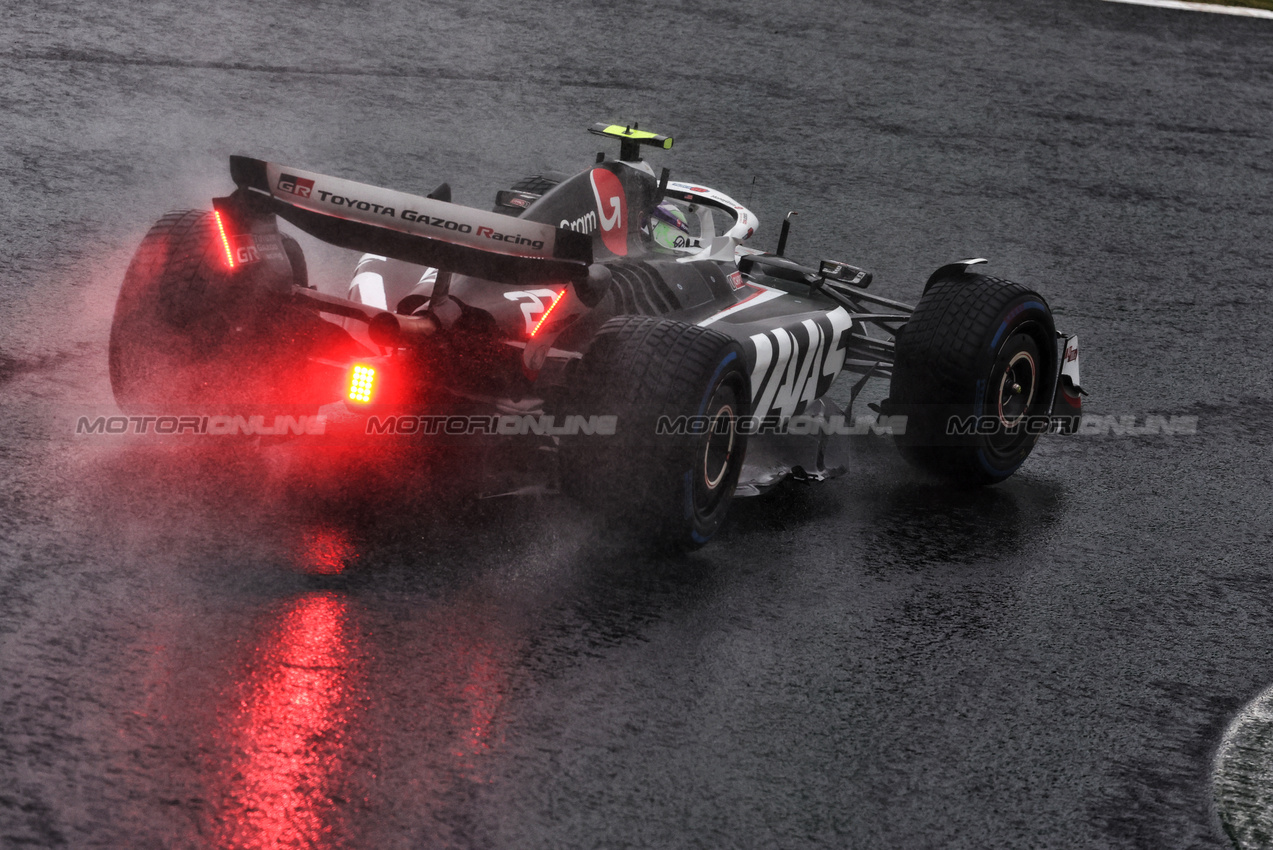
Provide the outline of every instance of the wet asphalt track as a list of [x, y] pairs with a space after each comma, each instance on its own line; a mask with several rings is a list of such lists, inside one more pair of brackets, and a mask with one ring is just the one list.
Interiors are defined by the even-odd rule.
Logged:
[[[460, 4], [315, 3], [289, 12], [241, 2], [11, 5], [0, 43], [3, 201], [0, 226], [0, 845], [7, 847], [1225, 847], [1222, 816], [1241, 847], [1261, 846], [1261, 731], [1225, 756], [1222, 805], [1213, 805], [1211, 766], [1229, 721], [1273, 680], [1270, 478], [1270, 269], [1273, 265], [1273, 29], [1269, 22], [1076, 0], [796, 4], [785, 17], [754, 3], [624, 4], [598, 17], [585, 2], [499, 2]], [[541, 168], [582, 166], [597, 148], [587, 123], [632, 119], [678, 137], [664, 164], [751, 201], [770, 245], [786, 210], [800, 210], [792, 253], [852, 260], [875, 270], [880, 291], [910, 300], [933, 267], [960, 256], [991, 256], [995, 273], [1038, 285], [1081, 344], [1093, 414], [1197, 417], [1196, 435], [1092, 435], [1046, 442], [1010, 484], [968, 496], [916, 480], [880, 440], [855, 442], [853, 477], [738, 504], [722, 536], [698, 556], [659, 563], [621, 554], [560, 499], [464, 503], [442, 467], [427, 484], [395, 489], [380, 468], [313, 466], [279, 452], [247, 455], [73, 435], [75, 416], [111, 409], [104, 350], [115, 290], [133, 246], [158, 214], [226, 192], [225, 155], [237, 151], [421, 193], [449, 179], [459, 201], [482, 206], [508, 181]], [[321, 280], [334, 289], [349, 272], [339, 256]]]

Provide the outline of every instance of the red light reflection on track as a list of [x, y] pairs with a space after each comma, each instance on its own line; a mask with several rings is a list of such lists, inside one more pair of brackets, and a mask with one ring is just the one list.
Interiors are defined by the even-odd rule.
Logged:
[[313, 847], [330, 845], [345, 834], [344, 824], [356, 759], [349, 737], [364, 687], [358, 632], [350, 624], [349, 602], [343, 595], [323, 591], [290, 600], [277, 616], [273, 629], [261, 640], [238, 688], [238, 701], [226, 732], [231, 752], [218, 780], [220, 803], [213, 846], [243, 848]]
[[454, 742], [450, 750], [456, 768], [470, 781], [487, 782], [484, 757], [504, 743], [503, 727], [499, 717], [505, 708], [506, 692], [505, 671], [500, 663], [506, 661], [495, 646], [481, 641], [471, 645], [453, 647], [451, 655], [447, 656], [447, 666], [456, 681], [436, 683], [441, 694], [450, 691], [454, 699], [453, 730]]
[[298, 546], [294, 553], [294, 561], [301, 570], [312, 575], [339, 575], [357, 556], [357, 551], [348, 533], [340, 529], [327, 526], [320, 526], [305, 530]]

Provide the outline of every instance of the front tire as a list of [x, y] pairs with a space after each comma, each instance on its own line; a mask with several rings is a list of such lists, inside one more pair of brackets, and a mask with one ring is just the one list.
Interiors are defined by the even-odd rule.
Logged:
[[906, 415], [905, 431], [894, 438], [902, 454], [912, 465], [961, 485], [993, 484], [1005, 480], [1021, 466], [1047, 427], [1057, 365], [1055, 329], [1049, 307], [1041, 295], [1012, 282], [967, 272], [938, 279], [927, 289], [911, 317], [896, 336], [895, 362], [890, 386], [889, 413]]
[[570, 394], [581, 412], [617, 416], [614, 436], [576, 436], [562, 445], [562, 482], [564, 490], [601, 510], [611, 520], [655, 546], [691, 551], [707, 543], [719, 530], [733, 497], [746, 451], [746, 436], [737, 424], [750, 415], [750, 382], [740, 344], [715, 330], [650, 317], [624, 316], [607, 321], [596, 335], [575, 376], [575, 391]]

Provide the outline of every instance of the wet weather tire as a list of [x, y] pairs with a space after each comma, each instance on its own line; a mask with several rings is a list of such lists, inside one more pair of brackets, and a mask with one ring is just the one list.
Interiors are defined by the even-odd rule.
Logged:
[[903, 456], [917, 467], [962, 485], [993, 484], [1012, 476], [1031, 452], [1040, 433], [1046, 432], [1057, 368], [1056, 335], [1050, 310], [1041, 295], [1011, 282], [969, 272], [940, 278], [929, 286], [907, 323], [897, 335], [888, 413], [906, 415], [905, 432], [894, 437]]
[[719, 531], [737, 484], [746, 449], [746, 436], [736, 424], [750, 415], [750, 382], [740, 344], [715, 330], [650, 317], [621, 316], [603, 324], [576, 372], [573, 399], [580, 412], [616, 416], [614, 436], [580, 435], [562, 445], [563, 489], [602, 511], [619, 526], [655, 546], [690, 550], [702, 546]]
[[[109, 376], [117, 403], [128, 414], [205, 412], [224, 413], [249, 405], [276, 402], [280, 395], [275, 389], [295, 373], [296, 351], [277, 340], [297, 337], [296, 325], [287, 325], [291, 315], [279, 305], [264, 306], [251, 274], [230, 275], [225, 266], [223, 250], [211, 212], [188, 210], [168, 213], [148, 231], [127, 269], [116, 304], [109, 344]], [[284, 242], [290, 258], [300, 253], [300, 245]], [[296, 280], [304, 275], [303, 267], [294, 272]]]

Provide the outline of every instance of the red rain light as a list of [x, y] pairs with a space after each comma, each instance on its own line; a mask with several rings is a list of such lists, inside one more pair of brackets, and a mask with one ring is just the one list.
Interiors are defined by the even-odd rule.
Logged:
[[531, 331], [530, 336], [533, 339], [539, 331], [544, 325], [547, 320], [559, 303], [564, 297], [567, 291], [564, 287], [555, 297], [539, 320]]
[[375, 369], [369, 366], [358, 364], [351, 369], [348, 397], [351, 402], [366, 403], [370, 401], [372, 397], [375, 383], [376, 373]]
[[234, 257], [221, 214], [218, 210], [214, 210], [214, 216], [225, 253], [228, 268], [235, 268], [235, 262]]

